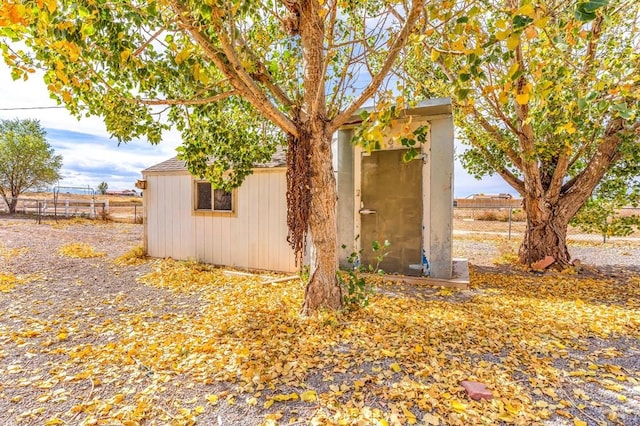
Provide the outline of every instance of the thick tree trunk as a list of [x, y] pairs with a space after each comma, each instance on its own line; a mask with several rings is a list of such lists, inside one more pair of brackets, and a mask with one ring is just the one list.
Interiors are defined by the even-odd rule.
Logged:
[[565, 266], [569, 264], [571, 258], [566, 244], [567, 224], [564, 220], [560, 220], [556, 217], [549, 220], [535, 223], [528, 219], [524, 238], [520, 248], [519, 255], [520, 261], [524, 264], [529, 265], [548, 256], [552, 256], [558, 264]]
[[332, 166], [331, 139], [324, 130], [313, 129], [317, 131], [311, 133], [311, 201], [309, 221], [310, 243], [309, 251], [310, 271], [310, 277], [306, 288], [304, 304], [301, 311], [303, 315], [310, 315], [320, 308], [339, 309], [342, 305], [342, 292], [336, 274], [338, 267], [337, 247], [336, 184]]
[[540, 260], [547, 256], [552, 256], [560, 266], [568, 266], [571, 259], [566, 242], [567, 229], [570, 216], [565, 214], [569, 206], [563, 205], [561, 197], [556, 205], [551, 205], [543, 199], [525, 198], [525, 209], [527, 213], [527, 224], [523, 241], [520, 247], [519, 256], [521, 263], [528, 265]]

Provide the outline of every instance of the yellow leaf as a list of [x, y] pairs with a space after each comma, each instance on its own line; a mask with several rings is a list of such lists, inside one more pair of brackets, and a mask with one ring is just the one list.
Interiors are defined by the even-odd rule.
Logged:
[[60, 332], [57, 336], [58, 340], [66, 340], [68, 338], [68, 334], [64, 332]]
[[520, 410], [512, 405], [508, 403], [506, 403], [505, 406], [505, 408], [510, 414], [517, 415], [519, 414]]
[[131, 51], [129, 50], [125, 50], [120, 53], [120, 58], [122, 63], [126, 62], [129, 57], [130, 57], [131, 53]]
[[423, 347], [420, 345], [415, 345], [414, 350], [415, 353], [419, 353], [418, 354], [423, 352]]
[[52, 13], [56, 10], [57, 6], [57, 0], [47, 0], [46, 4], [48, 9], [50, 13]]
[[317, 400], [317, 396], [316, 391], [312, 390], [308, 390], [300, 394], [300, 398], [302, 401], [309, 402], [313, 402]]
[[403, 412], [408, 424], [412, 425], [417, 423], [417, 421], [416, 417], [413, 413], [403, 406], [402, 408]]
[[511, 80], [514, 75], [515, 75], [519, 68], [519, 64], [516, 62], [514, 62], [510, 68], [507, 74], [507, 79]]
[[257, 398], [253, 397], [249, 397], [251, 398], [247, 398], [246, 401], [247, 405], [253, 406], [257, 405]]
[[502, 31], [498, 31], [496, 34], [496, 39], [499, 41], [505, 40], [510, 34], [511, 32], [508, 30], [504, 30]]
[[544, 28], [547, 24], [549, 20], [549, 17], [547, 16], [536, 20], [534, 20], [534, 25], [538, 28]]
[[431, 52], [430, 57], [432, 62], [433, 62], [437, 61], [440, 55], [440, 52], [435, 49], [431, 49]]
[[217, 404], [219, 400], [219, 396], [214, 394], [210, 394], [205, 397], [205, 398], [209, 403], [213, 405]]
[[397, 363], [394, 363], [390, 365], [390, 367], [393, 371], [397, 373], [401, 371], [403, 371], [402, 370], [401, 366]]
[[264, 404], [264, 408], [267, 409], [271, 407], [274, 403], [274, 400], [272, 399], [267, 400]]
[[45, 421], [45, 426], [49, 426], [62, 425], [66, 423], [62, 420], [56, 417], [55, 417]]
[[466, 410], [467, 406], [467, 405], [457, 400], [453, 400], [452, 402], [451, 400], [451, 405], [454, 410], [458, 412], [463, 412]]
[[195, 81], [199, 81], [200, 79], [200, 64], [197, 62], [196, 62], [193, 67], [193, 76]]
[[516, 102], [521, 105], [524, 105], [528, 103], [530, 96], [528, 93], [521, 93], [523, 94], [518, 94], [516, 97]]
[[617, 397], [618, 400], [622, 402], [626, 402], [627, 401], [627, 397], [624, 395], [618, 394]]
[[195, 407], [194, 412], [197, 416], [198, 415], [204, 412], [204, 407], [200, 405], [200, 406]]
[[574, 425], [577, 426], [588, 426], [588, 423], [584, 421], [574, 418], [573, 421]]
[[520, 43], [520, 39], [518, 35], [516, 34], [512, 34], [507, 40], [507, 48], [510, 50], [514, 50], [518, 47]]
[[516, 13], [516, 14], [520, 15], [524, 15], [533, 18], [535, 15], [535, 10], [532, 4], [527, 4], [522, 6], [521, 6]]

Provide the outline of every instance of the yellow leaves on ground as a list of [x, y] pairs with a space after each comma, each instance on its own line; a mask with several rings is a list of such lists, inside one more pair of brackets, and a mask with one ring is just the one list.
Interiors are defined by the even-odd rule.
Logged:
[[28, 252], [28, 248], [24, 247], [18, 248], [5, 248], [1, 243], [0, 246], [0, 258], [10, 259], [16, 257], [26, 254]]
[[121, 266], [134, 266], [139, 265], [147, 261], [146, 253], [143, 246], [137, 246], [113, 260], [115, 264]]
[[[322, 312], [308, 319], [298, 315], [305, 289], [299, 281], [263, 285], [260, 278], [229, 276], [218, 269], [194, 262], [150, 261], [151, 271], [131, 285], [131, 291], [146, 295], [146, 305], [132, 309], [124, 295], [115, 296], [80, 314], [73, 308], [73, 317], [88, 318], [83, 326], [58, 318], [55, 323], [23, 319], [0, 328], [0, 343], [27, 345], [34, 355], [55, 357], [55, 363], [40, 371], [21, 360], [0, 366], [0, 386], [3, 390], [30, 387], [40, 392], [28, 406], [28, 420], [52, 425], [103, 422], [109, 424], [212, 424], [232, 411], [247, 416], [246, 424], [358, 424], [403, 425], [534, 424], [561, 416], [575, 425], [582, 424], [578, 410], [588, 410], [598, 398], [589, 385], [624, 406], [640, 382], [640, 376], [617, 363], [625, 355], [603, 339], [640, 338], [640, 291], [636, 277], [626, 282], [561, 275], [540, 277], [518, 273], [472, 273], [472, 290], [459, 292], [375, 281], [379, 287], [367, 308], [347, 313]], [[483, 381], [494, 394], [492, 401], [471, 401], [460, 385], [461, 380]], [[120, 265], [125, 269], [138, 255], [125, 255]], [[569, 380], [579, 384], [568, 394], [561, 386]], [[52, 402], [61, 398], [76, 399], [68, 406]], [[71, 387], [84, 385], [86, 390], [76, 395]], [[115, 316], [100, 316], [105, 309], [113, 309]], [[32, 410], [47, 406], [47, 416]]]
[[8, 274], [0, 273], [0, 292], [8, 292], [12, 290], [16, 285], [21, 283], [24, 281], [12, 274]]
[[37, 276], [30, 276], [32, 275], [24, 276], [17, 276], [11, 273], [6, 273], [0, 272], [0, 292], [7, 293], [14, 289], [17, 285], [21, 285], [32, 281], [38, 278]]
[[63, 246], [59, 248], [58, 253], [63, 256], [75, 258], [87, 258], [100, 257], [105, 256], [105, 252], [96, 252], [89, 244], [85, 243], [70, 243]]

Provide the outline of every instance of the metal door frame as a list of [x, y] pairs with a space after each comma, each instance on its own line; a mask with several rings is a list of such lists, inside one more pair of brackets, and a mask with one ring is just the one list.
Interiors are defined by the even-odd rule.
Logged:
[[[422, 144], [421, 149], [421, 160], [416, 159], [412, 161], [422, 161], [422, 179], [421, 183], [422, 189], [422, 222], [421, 249], [422, 253], [426, 254], [427, 259], [431, 259], [429, 240], [429, 230], [430, 186], [430, 160], [429, 156], [431, 145], [430, 128], [426, 143]], [[359, 253], [362, 248], [361, 227], [361, 215], [360, 210], [364, 207], [362, 201], [362, 156], [364, 151], [361, 147], [356, 145], [354, 149], [354, 252]], [[398, 146], [383, 148], [383, 150], [391, 150], [406, 149], [406, 147]], [[420, 121], [416, 125], [430, 125], [429, 121]]]

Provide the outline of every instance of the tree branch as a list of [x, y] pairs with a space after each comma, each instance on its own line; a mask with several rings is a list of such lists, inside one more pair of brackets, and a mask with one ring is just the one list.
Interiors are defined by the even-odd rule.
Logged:
[[298, 131], [296, 126], [290, 118], [285, 115], [275, 107], [253, 80], [240, 65], [234, 51], [227, 46], [228, 51], [233, 55], [230, 59], [226, 53], [215, 47], [206, 35], [198, 28], [191, 21], [185, 8], [180, 0], [174, 0], [172, 3], [174, 9], [180, 20], [179, 26], [185, 31], [189, 33], [220, 71], [229, 78], [229, 82], [239, 93], [268, 119], [278, 126], [284, 131], [296, 137], [298, 136]]
[[417, 19], [422, 11], [424, 4], [424, 0], [415, 0], [403, 27], [393, 44], [385, 61], [379, 72], [374, 76], [371, 82], [354, 102], [341, 113], [334, 117], [329, 125], [329, 130], [332, 134], [343, 124], [375, 93], [394, 64], [400, 52], [405, 45], [410, 33], [414, 29]]
[[151, 43], [161, 34], [167, 29], [163, 27], [158, 30], [147, 40], [139, 47], [132, 53], [132, 57], [136, 57]]
[[608, 124], [603, 137], [602, 141], [586, 167], [577, 175], [572, 179], [563, 185], [562, 189], [563, 193], [562, 198], [566, 200], [564, 205], [569, 206], [576, 206], [573, 211], [565, 212], [569, 217], [573, 216], [591, 194], [593, 190], [613, 164], [619, 159], [620, 154], [618, 148], [622, 140], [620, 134], [625, 131], [637, 129], [640, 123], [637, 123], [629, 129], [625, 128], [625, 120], [619, 117], [611, 120]]
[[201, 105], [216, 102], [234, 95], [237, 94], [237, 90], [232, 90], [209, 97], [198, 99], [154, 99], [132, 98], [121, 97], [125, 102], [136, 103], [147, 105]]

